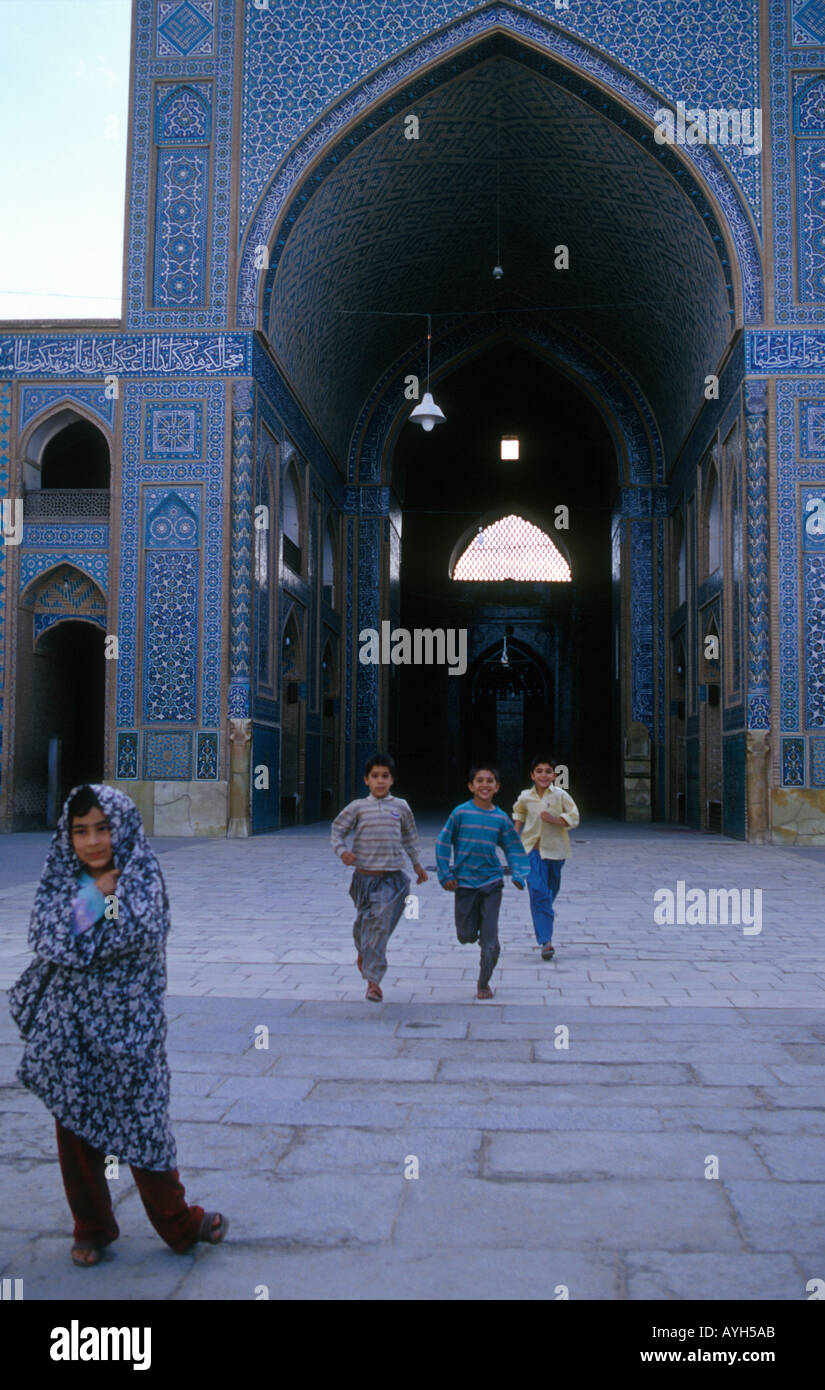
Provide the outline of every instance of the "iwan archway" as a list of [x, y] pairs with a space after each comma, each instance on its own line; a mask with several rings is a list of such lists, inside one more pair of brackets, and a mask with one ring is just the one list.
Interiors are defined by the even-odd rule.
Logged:
[[[508, 6], [495, 6], [443, 31], [443, 42], [410, 50], [392, 87], [390, 67], [361, 88], [298, 143], [264, 194], [247, 235], [239, 285], [239, 318], [262, 327], [270, 355], [340, 468], [346, 467], [344, 557], [354, 580], [347, 595], [342, 666], [343, 757], [346, 789], [358, 786], [357, 765], [376, 743], [388, 743], [404, 758], [404, 681], [420, 677], [358, 662], [359, 631], [404, 617], [407, 579], [421, 556], [412, 513], [425, 510], [426, 488], [442, 492], [456, 480], [476, 491], [464, 510], [487, 514], [501, 499], [478, 472], [479, 444], [466, 425], [485, 395], [468, 366], [458, 410], [450, 407], [451, 382], [491, 344], [487, 380], [509, 385], [508, 428], [518, 434], [525, 400], [519, 373], [506, 367], [515, 351], [542, 358], [543, 384], [523, 419], [569, 392], [568, 438], [600, 428], [598, 476], [573, 445], [555, 466], [579, 485], [602, 516], [598, 593], [587, 619], [611, 690], [605, 800], [625, 814], [666, 816], [670, 765], [666, 553], [669, 475], [706, 404], [706, 379], [722, 373], [743, 320], [761, 314], [759, 267], [752, 225], [720, 162], [707, 150], [687, 154], [653, 141], [653, 113], [662, 101], [601, 58], [598, 83], [586, 76], [593, 57], [582, 44]], [[414, 433], [405, 387], [413, 374], [423, 391], [425, 324], [432, 315], [432, 380], [448, 422], [428, 439]], [[538, 476], [528, 504], [539, 514], [551, 514], [558, 485]], [[554, 410], [544, 409], [539, 454], [554, 458]], [[251, 255], [265, 244], [270, 268], [250, 279]], [[644, 775], [628, 790], [624, 750]], [[734, 368], [725, 381], [729, 400], [742, 386]], [[431, 761], [443, 765], [444, 740], [430, 745]], [[404, 137], [408, 115], [416, 116], [418, 139]], [[510, 501], [525, 503], [514, 477]]]

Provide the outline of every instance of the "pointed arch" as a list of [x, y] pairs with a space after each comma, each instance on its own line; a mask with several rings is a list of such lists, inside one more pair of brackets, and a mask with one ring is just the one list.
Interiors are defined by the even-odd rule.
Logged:
[[570, 582], [572, 577], [570, 564], [548, 532], [516, 512], [510, 511], [485, 524], [479, 523], [474, 534], [468, 537], [467, 532], [454, 550], [449, 567], [450, 577], [458, 582], [513, 580], [519, 582]]
[[[652, 137], [665, 98], [615, 60], [555, 24], [513, 4], [496, 0], [446, 24], [410, 45], [360, 81], [311, 124], [285, 154], [264, 190], [260, 193], [241, 240], [237, 297], [239, 326], [259, 329], [266, 320], [265, 301], [271, 290], [279, 254], [300, 208], [335, 165], [380, 125], [452, 76], [486, 43], [508, 41], [540, 59], [581, 100], [602, 111], [647, 148], [687, 190], [691, 200], [702, 205], [730, 276], [736, 323], [761, 321], [763, 299], [761, 251], [754, 219], [734, 178], [715, 152], [704, 146], [680, 147], [654, 144]], [[262, 271], [260, 247], [269, 249]]]
[[[99, 436], [106, 449], [106, 468], [107, 478], [102, 491], [111, 486], [111, 461], [113, 457], [113, 436], [110, 428], [95, 412], [82, 402], [75, 400], [68, 394], [59, 400], [53, 401], [31, 419], [21, 436], [20, 449], [22, 464], [22, 483], [25, 491], [34, 491], [42, 489], [42, 471], [46, 453], [55, 443], [63, 431], [78, 425], [86, 425]], [[75, 486], [70, 482], [66, 482], [67, 487]]]

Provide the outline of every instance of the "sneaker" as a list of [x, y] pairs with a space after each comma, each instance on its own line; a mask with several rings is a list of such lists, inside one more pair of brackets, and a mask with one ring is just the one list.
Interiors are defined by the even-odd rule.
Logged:
[[551, 943], [546, 943], [541, 950], [541, 956], [543, 960], [551, 960], [555, 953], [555, 949]]

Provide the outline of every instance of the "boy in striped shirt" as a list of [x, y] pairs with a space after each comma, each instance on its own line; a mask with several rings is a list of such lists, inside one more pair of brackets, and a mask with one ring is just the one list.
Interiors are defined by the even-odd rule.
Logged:
[[[377, 754], [366, 761], [364, 781], [369, 790], [367, 796], [351, 801], [333, 821], [331, 835], [332, 847], [345, 865], [355, 867], [349, 891], [357, 910], [353, 933], [357, 954], [357, 967], [367, 982], [366, 999], [378, 1003], [384, 998], [379, 984], [387, 969], [386, 945], [401, 916], [411, 883], [405, 872], [405, 853], [412, 862], [418, 884], [426, 881], [427, 875], [421, 864], [415, 820], [408, 803], [391, 795], [390, 790], [394, 780], [395, 764], [389, 755]], [[351, 848], [347, 848], [346, 840], [352, 836]]]
[[481, 946], [477, 999], [488, 1000], [494, 997], [489, 982], [500, 955], [498, 922], [503, 886], [502, 866], [497, 853], [498, 847], [505, 853], [516, 888], [522, 889], [529, 873], [529, 864], [518, 836], [506, 814], [492, 803], [500, 785], [498, 770], [490, 764], [477, 764], [470, 769], [468, 785], [472, 798], [457, 806], [450, 815], [436, 842], [436, 857], [439, 882], [446, 890], [455, 892], [455, 918], [457, 938], [463, 945], [479, 941]]

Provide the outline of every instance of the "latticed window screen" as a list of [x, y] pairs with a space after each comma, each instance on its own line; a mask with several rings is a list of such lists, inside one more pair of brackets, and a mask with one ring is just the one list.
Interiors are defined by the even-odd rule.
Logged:
[[538, 527], [519, 516], [511, 514], [480, 530], [461, 555], [454, 568], [452, 578], [456, 580], [490, 581], [511, 579], [516, 581], [551, 582], [571, 582], [570, 566], [548, 535]]

